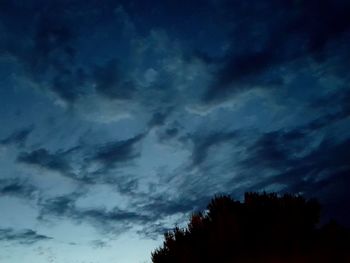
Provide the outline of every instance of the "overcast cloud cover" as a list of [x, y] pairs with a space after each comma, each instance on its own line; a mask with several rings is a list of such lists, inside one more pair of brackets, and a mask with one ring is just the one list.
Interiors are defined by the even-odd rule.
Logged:
[[332, 217], [343, 223], [350, 222], [350, 195], [348, 189], [350, 182], [350, 74], [350, 2], [346, 0], [272, 0], [252, 1], [230, 0], [185, 1], [35, 0], [30, 1], [0, 0], [0, 243], [1, 249], [0, 262], [55, 263], [110, 263], [149, 262], [151, 250], [161, 244], [162, 233], [175, 225], [184, 223], [192, 212], [202, 209], [214, 194], [230, 194], [239, 200], [245, 191], [270, 191], [298, 193], [308, 197], [318, 197], [324, 208], [323, 221]]

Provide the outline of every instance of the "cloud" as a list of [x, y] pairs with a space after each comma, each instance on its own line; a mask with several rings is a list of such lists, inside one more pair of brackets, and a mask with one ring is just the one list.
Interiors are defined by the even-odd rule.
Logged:
[[[306, 68], [310, 66], [309, 58], [311, 57], [321, 64], [331, 57], [336, 57], [343, 44], [341, 39], [350, 31], [350, 20], [347, 14], [350, 10], [350, 6], [348, 2], [341, 0], [334, 1], [328, 0], [323, 1], [289, 2], [269, 1], [263, 5], [253, 4], [248, 7], [237, 1], [228, 2], [224, 1], [222, 7], [230, 16], [229, 20], [233, 26], [231, 32], [231, 48], [222, 60], [218, 62], [214, 75], [215, 79], [202, 100], [207, 103], [219, 100], [224, 100], [231, 95], [244, 90], [259, 87], [275, 87], [284, 85], [281, 77], [285, 74], [285, 68], [293, 70], [293, 64], [298, 59], [305, 58], [304, 62], [297, 65]], [[335, 43], [339, 44], [338, 48], [330, 46]], [[332, 70], [333, 66], [329, 66], [327, 70]]]
[[79, 224], [90, 224], [103, 234], [118, 235], [131, 230], [136, 230], [143, 235], [154, 239], [155, 237], [163, 234], [162, 230], [173, 221], [174, 218], [187, 218], [190, 212], [196, 211], [202, 209], [210, 198], [210, 196], [193, 198], [188, 196], [181, 196], [181, 198], [170, 198], [168, 193], [156, 193], [151, 196], [138, 192], [134, 192], [128, 206], [123, 209], [117, 206], [109, 209], [102, 206], [81, 207], [77, 205], [80, 197], [84, 196], [89, 193], [86, 192], [82, 193], [74, 193], [47, 199], [40, 199], [38, 203], [40, 213], [38, 219], [43, 221], [50, 220], [54, 222], [58, 219], [68, 219]]
[[[34, 88], [65, 109], [77, 112], [90, 121], [108, 123], [132, 117], [151, 119], [150, 126], [160, 125], [160, 119], [156, 122], [157, 113], [169, 117], [171, 109], [175, 107], [180, 110], [188, 103], [198, 99], [198, 86], [203, 90], [209, 76], [206, 64], [199, 59], [185, 59], [184, 55], [189, 48], [179, 40], [172, 39], [163, 29], [152, 29], [144, 33], [138, 31], [134, 20], [138, 21], [137, 11], [129, 5], [122, 6], [118, 3], [109, 2], [102, 6], [93, 1], [88, 3], [78, 2], [61, 4], [50, 2], [38, 6], [36, 3], [24, 4], [15, 3], [6, 5], [1, 20], [6, 30], [4, 43], [0, 47], [0, 51], [10, 58], [9, 62], [18, 68], [16, 79], [26, 86]], [[34, 11], [37, 15], [34, 19], [30, 16]], [[191, 92], [190, 96], [185, 95], [184, 91]], [[21, 42], [16, 41], [20, 38]]]
[[150, 202], [143, 207], [143, 210], [151, 212], [152, 214], [156, 214], [158, 218], [160, 218], [177, 214], [183, 214], [185, 215], [190, 212], [200, 209], [204, 203], [207, 197], [195, 198], [197, 199], [191, 199], [186, 196], [182, 196], [181, 199], [170, 199], [165, 195], [161, 195], [151, 198]]
[[51, 171], [58, 172], [64, 175], [71, 173], [72, 168], [68, 162], [65, 157], [66, 152], [62, 152], [50, 153], [47, 149], [41, 148], [30, 152], [23, 152], [18, 155], [17, 160], [19, 163], [23, 163], [28, 165], [32, 165], [41, 168], [47, 169]]
[[40, 208], [40, 215], [37, 219], [44, 220], [55, 218], [67, 218], [79, 223], [87, 223], [92, 225], [102, 232], [113, 234], [119, 234], [127, 231], [135, 225], [142, 225], [148, 222], [152, 222], [154, 218], [144, 213], [120, 209], [118, 207], [108, 210], [102, 207], [86, 208], [77, 207], [76, 202], [80, 196], [80, 194], [72, 194], [70, 195], [61, 196], [45, 200], [41, 200], [39, 203]]
[[145, 134], [141, 134], [134, 137], [124, 140], [113, 142], [107, 143], [97, 148], [90, 161], [95, 161], [103, 165], [103, 170], [106, 171], [122, 165], [128, 164], [131, 161], [140, 156], [140, 152], [138, 152], [137, 146], [141, 141], [144, 138]]
[[193, 167], [201, 165], [203, 162], [207, 160], [208, 154], [209, 151], [211, 147], [221, 144], [227, 143], [237, 138], [238, 138], [239, 133], [234, 131], [232, 132], [214, 132], [204, 136], [200, 135], [197, 136], [195, 135], [190, 138], [192, 140], [193, 144], [193, 149], [191, 159], [192, 157], [192, 164], [191, 164]]
[[173, 110], [173, 108], [172, 107], [168, 107], [170, 108], [160, 109], [153, 113], [148, 123], [149, 128], [157, 127], [165, 125], [166, 123], [167, 118], [169, 117]]
[[29, 229], [20, 231], [9, 228], [4, 228], [6, 229], [0, 229], [0, 241], [9, 242], [15, 242], [21, 244], [27, 245], [31, 245], [38, 242], [52, 239], [53, 238], [40, 234], [39, 235], [36, 231]]
[[179, 135], [180, 131], [179, 129], [175, 127], [170, 127], [172, 128], [167, 128], [162, 132], [157, 135], [159, 135], [158, 137], [159, 141], [164, 142], [162, 143], [167, 143], [172, 139]]
[[32, 198], [33, 194], [36, 190], [37, 189], [33, 186], [22, 181], [18, 179], [0, 179], [0, 195], [5, 196], [13, 196], [28, 199], [28, 198]]
[[[311, 153], [315, 154], [317, 147], [329, 146], [331, 148], [321, 149], [327, 157], [326, 150], [333, 151], [332, 146], [336, 147], [341, 140], [345, 144], [348, 139], [348, 135], [341, 135], [339, 131], [343, 125], [347, 125], [349, 118], [349, 110], [347, 100], [350, 91], [346, 88], [341, 88], [323, 96], [304, 106], [308, 110], [316, 110], [317, 113], [310, 119], [304, 123], [272, 131], [261, 134], [258, 137], [250, 136], [250, 142], [245, 142], [246, 148], [246, 158], [240, 163], [244, 166], [249, 167], [267, 167], [275, 169], [286, 169], [292, 167], [300, 167], [304, 163], [310, 163], [310, 160], [306, 160], [308, 155], [310, 159]], [[328, 133], [338, 133], [339, 137], [332, 139], [328, 138]], [[321, 160], [316, 159], [315, 163], [323, 166], [325, 163]], [[337, 153], [343, 154], [343, 150]]]
[[89, 243], [93, 246], [92, 247], [96, 249], [100, 249], [105, 248], [109, 246], [108, 243], [102, 240], [94, 240]]
[[34, 128], [32, 127], [27, 127], [29, 128], [24, 128], [20, 130], [15, 131], [7, 137], [1, 140], [0, 139], [0, 144], [3, 145], [16, 145], [22, 147], [24, 146], [28, 138], [32, 132]]
[[78, 198], [79, 198], [80, 194], [74, 194], [56, 197], [48, 200], [40, 200], [39, 204], [41, 208], [39, 219], [43, 219], [45, 215], [57, 216], [61, 217], [69, 215], [74, 208], [75, 202]]
[[[290, 173], [300, 171], [300, 176], [310, 179], [304, 179], [304, 183], [308, 181], [312, 184], [321, 181], [329, 181], [329, 179], [336, 180], [333, 176], [337, 174], [342, 174], [342, 171], [349, 171], [350, 167], [347, 161], [347, 157], [350, 153], [349, 149], [350, 141], [349, 139], [339, 142], [333, 142], [331, 138], [326, 138], [320, 143], [318, 147], [300, 160], [300, 165], [293, 169], [291, 169]], [[293, 175], [290, 174], [290, 176], [286, 176], [286, 179], [291, 177]], [[288, 186], [293, 188], [293, 183]], [[305, 191], [303, 188], [301, 191]]]
[[101, 95], [111, 99], [128, 100], [132, 99], [136, 89], [134, 85], [131, 80], [125, 79], [125, 74], [121, 73], [120, 67], [118, 61], [115, 59], [109, 59], [104, 65], [100, 66], [95, 66], [92, 74], [93, 76], [94, 86], [97, 93]]
[[[283, 77], [289, 69], [293, 70], [293, 64], [296, 59], [312, 57], [328, 51], [326, 58], [334, 57], [334, 53], [329, 45], [344, 38], [350, 27], [350, 23], [347, 15], [350, 5], [343, 0], [323, 0], [321, 4], [315, 1], [301, 2], [287, 2], [270, 1], [263, 4], [252, 4], [248, 6], [237, 1], [206, 1], [196, 15], [201, 18], [205, 18], [212, 31], [217, 30], [229, 47], [226, 52], [216, 52], [211, 44], [212, 40], [206, 36], [208, 43], [203, 43], [198, 47], [197, 41], [201, 40], [201, 34], [194, 34], [194, 47], [180, 38], [172, 39], [171, 31], [150, 29], [146, 34], [138, 32], [138, 27], [143, 28], [138, 15], [142, 10], [125, 3], [125, 7], [117, 3], [109, 2], [102, 6], [93, 1], [86, 4], [80, 1], [63, 5], [55, 3], [45, 3], [44, 8], [38, 8], [38, 4], [5, 4], [3, 14], [4, 26], [8, 33], [2, 49], [22, 66], [31, 83], [58, 98], [61, 104], [92, 114], [83, 104], [97, 105], [101, 99], [127, 101], [138, 105], [130, 109], [127, 103], [111, 109], [134, 114], [146, 110], [150, 115], [154, 109], [177, 105], [176, 108], [199, 102], [202, 95], [202, 103], [207, 104], [230, 99], [231, 95], [241, 91], [258, 87], [279, 87], [283, 85]], [[155, 10], [169, 12], [170, 4], [156, 3]], [[99, 54], [86, 43], [94, 43], [101, 37]], [[183, 23], [173, 16], [164, 20], [165, 26], [170, 25], [168, 19], [174, 19], [179, 23]], [[172, 7], [171, 12], [178, 12], [182, 15], [184, 10]], [[198, 25], [194, 24], [185, 30], [195, 31]], [[12, 14], [21, 13], [20, 19], [14, 20]], [[188, 11], [198, 7], [191, 1]], [[35, 9], [38, 14], [34, 20], [30, 15]], [[112, 108], [99, 106], [102, 111], [108, 111]], [[16, 41], [20, 35], [24, 40], [20, 42]], [[114, 35], [104, 42], [106, 36]], [[103, 27], [104, 22], [111, 27]], [[305, 61], [304, 66], [311, 64]], [[209, 32], [201, 28], [205, 34]]]
[[[329, 203], [336, 191], [336, 187], [342, 189], [341, 184], [334, 184], [338, 180], [343, 182], [350, 168], [347, 159], [349, 155], [349, 138], [344, 129], [348, 126], [347, 105], [344, 101], [346, 90], [338, 90], [339, 94], [329, 99], [324, 98], [328, 105], [319, 104], [317, 115], [307, 121], [283, 126], [274, 130], [265, 131], [259, 126], [254, 129], [247, 127], [234, 131], [211, 131], [209, 127], [206, 132], [188, 135], [182, 139], [185, 144], [192, 143], [192, 153], [189, 166], [179, 167], [169, 178], [172, 187], [177, 189], [176, 193], [183, 197], [204, 196], [203, 189], [209, 194], [227, 193], [236, 196], [247, 191], [259, 191], [263, 190], [299, 193], [319, 198], [325, 203]], [[344, 214], [346, 201], [343, 205], [338, 206], [336, 214]], [[341, 195], [346, 199], [347, 194], [343, 190]], [[330, 134], [339, 134], [335, 138]], [[338, 105], [331, 108], [330, 105]]]
[[[277, 131], [264, 134], [256, 141], [250, 146], [246, 148], [247, 154], [248, 157], [242, 161], [242, 165], [249, 167], [263, 167], [284, 168], [288, 164], [289, 158], [289, 154], [296, 150], [291, 148], [294, 141], [299, 139], [304, 135], [301, 133], [292, 133], [286, 134], [282, 132]], [[296, 154], [298, 152], [293, 152]]]
[[104, 223], [111, 224], [116, 223], [114, 224], [122, 223], [124, 228], [129, 225], [129, 227], [134, 224], [139, 224], [144, 222], [151, 221], [149, 216], [134, 212], [122, 210], [117, 208], [114, 209], [110, 211], [103, 209], [92, 209], [82, 210], [78, 211], [78, 216], [80, 216], [80, 219], [85, 219], [90, 220], [99, 224]]
[[350, 113], [350, 108], [348, 102], [350, 98], [350, 89], [346, 86], [338, 89], [312, 102], [309, 106], [314, 109], [321, 111], [327, 109], [328, 111], [327, 113], [319, 117], [308, 124], [304, 128], [306, 132], [309, 131], [318, 130], [325, 127], [345, 119], [349, 117]]
[[[76, 53], [75, 44], [76, 33], [71, 25], [70, 18], [62, 13], [60, 9], [49, 4], [45, 4], [45, 11], [36, 4], [28, 5], [21, 5], [17, 3], [9, 4], [6, 13], [11, 15], [2, 16], [2, 22], [6, 25], [5, 30], [7, 31], [2, 50], [3, 52], [14, 59], [23, 69], [21, 77], [25, 78], [34, 86], [54, 94], [63, 101], [69, 104], [74, 102], [82, 93], [81, 87], [82, 77], [81, 70], [75, 63], [74, 58]], [[37, 9], [37, 15], [34, 20], [30, 14]], [[18, 41], [19, 37], [23, 40]]]
[[91, 178], [89, 172], [85, 170], [87, 164], [84, 161], [84, 156], [85, 152], [82, 146], [77, 146], [67, 149], [59, 149], [55, 151], [50, 151], [44, 148], [39, 148], [31, 151], [21, 152], [18, 153], [16, 161], [17, 163], [26, 165], [27, 167], [32, 168], [37, 172], [41, 174], [53, 173], [63, 177], [67, 178], [76, 182], [77, 183], [89, 184], [97, 182]]
[[113, 169], [124, 168], [132, 164], [137, 158], [141, 157], [141, 147], [142, 141], [147, 134], [143, 133], [124, 140], [118, 140], [106, 142], [98, 144], [93, 143], [89, 144], [80, 143], [80, 145], [66, 149], [61, 149], [50, 151], [44, 148], [39, 148], [32, 151], [20, 152], [17, 157], [16, 161], [29, 167], [35, 168], [43, 171], [57, 173], [62, 176], [83, 184], [96, 184], [100, 183], [116, 185], [118, 181], [118, 187], [123, 191], [130, 189], [136, 185], [138, 181], [121, 178], [124, 176], [116, 176], [110, 173]]
[[[123, 25], [125, 21], [108, 21], [112, 18], [105, 16], [107, 11], [113, 18], [116, 5], [109, 3], [104, 6], [97, 5], [92, 1], [88, 4], [79, 1], [75, 3], [66, 3], [64, 7], [60, 4], [52, 2], [39, 6], [35, 3], [22, 5], [17, 3], [6, 4], [2, 12], [2, 21], [7, 34], [0, 49], [2, 53], [14, 59], [11, 61], [22, 67], [20, 78], [25, 78], [28, 83], [59, 100], [60, 104], [70, 107], [76, 104], [78, 100], [92, 94], [101, 94], [110, 98], [128, 98], [132, 94], [133, 86], [127, 81], [122, 81], [123, 75], [120, 71], [116, 61], [108, 58], [106, 63], [101, 65], [95, 65], [95, 62], [81, 63], [81, 39], [92, 38], [86, 33], [86, 29], [97, 28], [102, 25], [97, 24], [92, 25], [91, 20], [100, 19], [115, 23], [116, 28]], [[37, 15], [34, 19], [31, 15], [35, 10]], [[95, 13], [90, 11], [96, 9]], [[21, 38], [21, 42], [16, 41]]]
[[193, 196], [179, 189], [179, 193], [181, 193], [178, 198], [170, 198], [168, 193], [158, 194], [142, 204], [141, 207], [141, 211], [150, 214], [150, 218], [141, 225], [141, 229], [136, 232], [140, 235], [155, 240], [161, 236], [167, 231], [171, 229], [176, 225], [181, 224], [188, 219], [191, 214], [205, 209], [206, 205], [212, 196], [204, 194], [200, 196]]
[[346, 158], [350, 155], [349, 148], [350, 142], [349, 138], [338, 141], [323, 136], [312, 138], [316, 135], [309, 135], [296, 130], [291, 132], [280, 131], [264, 134], [249, 147], [245, 150], [247, 151], [246, 158], [240, 162], [239, 170], [245, 176], [258, 173], [259, 177], [255, 181], [248, 190], [262, 190], [274, 184], [280, 184], [284, 186], [282, 189], [286, 192], [300, 192], [309, 195], [315, 195], [322, 199], [332, 198], [332, 194], [320, 195], [320, 191], [324, 191], [337, 181], [341, 181], [345, 174], [349, 172], [350, 166]]
[[173, 225], [166, 227], [164, 223], [163, 222], [161, 223], [157, 223], [149, 225], [147, 225], [143, 228], [140, 230], [136, 233], [143, 237], [147, 237], [145, 238], [156, 240], [165, 233], [173, 229]]
[[[236, 196], [247, 190], [278, 190], [314, 194], [324, 192], [332, 196], [347, 183], [348, 129], [349, 103], [348, 81], [348, 57], [349, 5], [345, 0], [277, 1], [216, 1], [204, 2], [198, 9], [198, 3], [190, 1], [183, 6], [159, 1], [148, 11], [139, 4], [116, 8], [119, 3], [78, 0], [64, 4], [53, 1], [41, 1], [34, 3], [5, 2], [0, 9], [0, 21], [1, 33], [0, 54], [14, 65], [17, 78], [25, 78], [25, 87], [35, 87], [37, 92], [47, 95], [65, 108], [74, 125], [90, 128], [94, 132], [82, 134], [78, 146], [67, 150], [58, 148], [76, 139], [67, 135], [72, 127], [58, 120], [57, 128], [65, 131], [63, 140], [38, 141], [38, 148], [20, 150], [16, 162], [40, 169], [42, 175], [53, 172], [74, 180], [74, 185], [83, 189], [81, 193], [56, 197], [40, 195], [38, 205], [40, 212], [39, 220], [69, 219], [77, 223], [87, 223], [106, 233], [118, 234], [137, 227], [143, 235], [153, 238], [168, 228], [169, 223], [194, 211], [202, 209], [213, 194], [230, 193]], [[105, 184], [131, 203], [128, 207], [78, 207], [78, 201], [89, 187], [93, 188], [99, 184]], [[36, 190], [20, 180], [0, 181], [0, 194], [29, 198]], [[3, 145], [25, 146], [28, 139], [33, 139], [30, 127], [13, 132], [0, 141]], [[315, 79], [315, 89], [302, 81], [293, 87], [287, 78], [304, 78], [300, 72]], [[327, 75], [331, 75], [343, 84], [321, 83]], [[142, 132], [128, 134], [129, 126]], [[67, 180], [58, 179], [64, 189]], [[224, 108], [211, 105], [224, 102]], [[294, 96], [298, 87], [301, 93]], [[96, 241], [96, 246], [104, 245]]]

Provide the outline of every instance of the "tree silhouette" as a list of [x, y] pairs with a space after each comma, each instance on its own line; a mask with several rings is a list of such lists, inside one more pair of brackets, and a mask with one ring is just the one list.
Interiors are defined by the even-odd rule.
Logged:
[[163, 246], [152, 253], [152, 263], [194, 263], [198, 262], [243, 263], [264, 262], [273, 263], [296, 262], [301, 263], [312, 262], [334, 262], [341, 263], [350, 262], [349, 231], [333, 222], [321, 227], [317, 228], [320, 212], [320, 204], [315, 200], [305, 200], [302, 196], [285, 195], [280, 197], [276, 194], [270, 194], [246, 193], [244, 202], [235, 201], [228, 196], [220, 196], [213, 198], [209, 204], [205, 213], [198, 213], [193, 215], [185, 230], [177, 227], [173, 230], [165, 233]]

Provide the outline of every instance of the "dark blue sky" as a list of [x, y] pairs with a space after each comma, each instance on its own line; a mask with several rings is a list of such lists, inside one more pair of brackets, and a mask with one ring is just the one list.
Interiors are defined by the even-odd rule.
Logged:
[[343, 223], [350, 222], [350, 132], [350, 74], [350, 2], [346, 0], [276, 0], [244, 1], [232, 0], [184, 1], [40, 0], [34, 1], [0, 0], [0, 209], [0, 244], [2, 248], [0, 262], [65, 263], [148, 262], [153, 249], [160, 244], [163, 231], [177, 224], [183, 224], [192, 212], [203, 208], [214, 194], [230, 194], [239, 200], [246, 191], [271, 191], [296, 193], [318, 198], [323, 205], [323, 221], [332, 217]]

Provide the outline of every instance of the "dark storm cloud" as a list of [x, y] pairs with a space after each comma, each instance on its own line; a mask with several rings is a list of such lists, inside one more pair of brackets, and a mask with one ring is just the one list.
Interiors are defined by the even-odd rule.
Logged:
[[[224, 1], [224, 6], [230, 15], [227, 19], [234, 25], [231, 33], [232, 37], [232, 48], [215, 73], [215, 79], [204, 97], [205, 102], [221, 99], [228, 95], [243, 89], [248, 89], [255, 85], [262, 85], [273, 86], [282, 84], [280, 75], [284, 73], [279, 66], [309, 55], [319, 60], [324, 53], [326, 58], [336, 55], [334, 49], [326, 55], [325, 50], [328, 44], [336, 42], [347, 34], [350, 28], [350, 19], [348, 15], [350, 11], [350, 5], [348, 1], [340, 0], [324, 0], [320, 1], [267, 1], [254, 4], [246, 4], [235, 1]], [[343, 52], [349, 52], [345, 48]]]
[[21, 147], [23, 147], [25, 144], [27, 140], [27, 139], [32, 132], [34, 128], [33, 127], [30, 127], [15, 131], [7, 137], [1, 140], [0, 139], [0, 144], [5, 145], [17, 145]]
[[99, 162], [104, 165], [104, 170], [108, 170], [116, 167], [120, 165], [126, 164], [140, 156], [140, 152], [139, 152], [137, 147], [139, 142], [144, 138], [145, 134], [141, 134], [134, 137], [124, 140], [119, 140], [115, 142], [111, 142], [103, 145], [97, 148], [91, 160]]
[[15, 242], [20, 244], [29, 245], [42, 241], [46, 241], [51, 239], [53, 238], [37, 233], [36, 231], [29, 229], [20, 231], [9, 228], [4, 228], [6, 229], [0, 229], [0, 241], [7, 242]]

